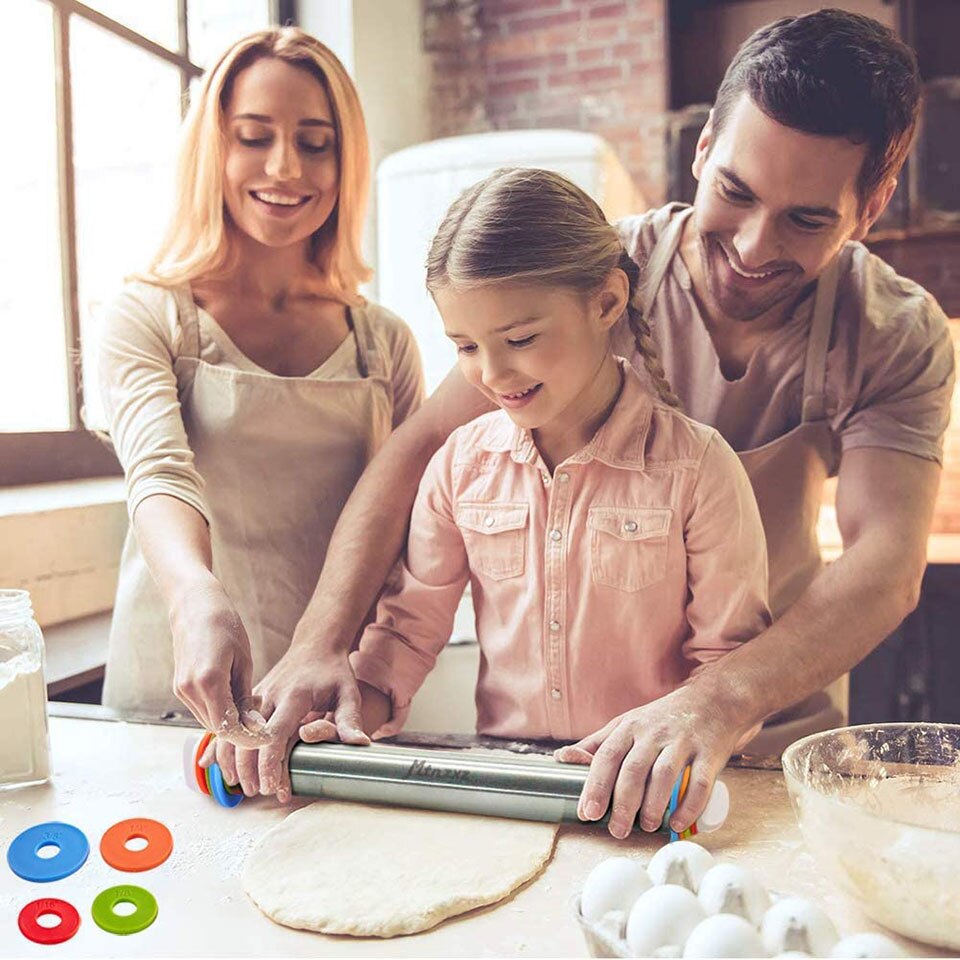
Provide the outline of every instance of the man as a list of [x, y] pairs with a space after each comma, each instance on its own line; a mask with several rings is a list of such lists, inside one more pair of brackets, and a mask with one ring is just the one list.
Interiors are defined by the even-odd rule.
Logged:
[[[690, 825], [706, 803], [708, 786], [739, 742], [759, 722], [773, 718], [749, 752], [773, 752], [804, 732], [842, 722], [821, 691], [842, 676], [889, 634], [917, 602], [940, 470], [941, 446], [953, 383], [953, 355], [943, 313], [925, 291], [896, 274], [859, 244], [887, 205], [913, 137], [921, 86], [914, 57], [887, 29], [867, 18], [833, 9], [764, 26], [746, 41], [728, 70], [697, 147], [694, 169], [699, 185], [693, 209], [671, 205], [621, 224], [627, 249], [646, 271], [647, 307], [669, 379], [690, 416], [716, 426], [743, 458], [761, 508], [770, 551], [772, 627], [669, 695], [614, 719], [600, 732], [561, 752], [561, 759], [592, 764], [580, 804], [584, 819], [599, 819], [612, 801], [611, 834], [625, 837], [638, 811], [644, 828], [655, 829], [683, 764], [692, 763], [691, 787], [672, 821], [676, 830]], [[258, 687], [275, 745], [238, 756], [239, 774], [247, 784], [289, 795], [281, 758], [299, 723], [334, 710], [329, 734], [363, 744], [358, 689], [346, 658], [359, 626], [402, 546], [407, 518], [424, 465], [453, 429], [487, 409], [483, 401], [454, 370], [418, 414], [397, 431], [361, 479], [339, 522], [320, 583], [286, 656]], [[823, 480], [838, 474], [837, 515], [844, 542], [843, 557], [822, 569], [814, 533]]]

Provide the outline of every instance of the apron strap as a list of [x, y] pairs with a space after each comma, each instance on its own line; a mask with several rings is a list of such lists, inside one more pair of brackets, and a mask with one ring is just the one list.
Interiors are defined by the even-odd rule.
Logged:
[[839, 256], [827, 268], [818, 280], [805, 363], [801, 422], [820, 421], [826, 419], [826, 362], [833, 323], [837, 288], [839, 279]]
[[178, 310], [178, 316], [183, 334], [183, 343], [181, 357], [200, 359], [200, 345], [198, 312], [189, 283], [177, 287], [173, 291]]
[[692, 206], [672, 218], [655, 243], [649, 259], [643, 269], [643, 284], [641, 292], [641, 301], [644, 317], [650, 319], [655, 300], [667, 271], [670, 262], [678, 248], [684, 225], [692, 212]]
[[386, 379], [386, 370], [382, 355], [370, 323], [366, 305], [358, 308], [348, 307], [348, 313], [350, 324], [353, 330], [357, 348], [357, 362], [360, 373], [363, 378], [376, 377]]
[[[826, 361], [833, 323], [836, 295], [839, 278], [839, 257], [820, 276], [817, 286], [805, 362], [802, 415], [802, 423], [826, 418]], [[654, 303], [672, 258], [678, 249], [684, 226], [693, 209], [688, 208], [672, 218], [656, 242], [645, 267], [641, 299], [644, 316], [651, 318]]]

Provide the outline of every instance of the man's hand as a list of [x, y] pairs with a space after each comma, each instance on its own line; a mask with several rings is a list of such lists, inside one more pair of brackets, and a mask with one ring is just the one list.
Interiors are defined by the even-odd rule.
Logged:
[[579, 801], [578, 814], [582, 820], [599, 821], [611, 806], [609, 833], [620, 840], [629, 836], [639, 810], [643, 830], [654, 831], [660, 827], [673, 788], [687, 763], [692, 767], [686, 796], [671, 818], [671, 827], [679, 833], [691, 825], [705, 808], [716, 776], [751, 726], [734, 704], [725, 705], [711, 693], [711, 686], [694, 681], [655, 701], [618, 716], [597, 732], [554, 753], [560, 762], [590, 764], [590, 771]]
[[313, 647], [293, 645], [253, 691], [261, 703], [260, 711], [266, 719], [266, 732], [271, 741], [257, 750], [236, 749], [229, 743], [217, 741], [217, 761], [228, 783], [240, 783], [246, 796], [276, 794], [280, 802], [288, 802], [291, 796], [288, 769], [289, 753], [298, 738], [302, 726], [309, 724], [315, 741], [338, 738], [347, 744], [368, 745], [371, 741], [362, 729], [361, 694], [346, 655], [319, 655]]

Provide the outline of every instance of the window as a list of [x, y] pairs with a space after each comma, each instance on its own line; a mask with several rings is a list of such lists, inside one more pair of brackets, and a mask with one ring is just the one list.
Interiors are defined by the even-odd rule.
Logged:
[[96, 387], [94, 349], [98, 305], [119, 290], [126, 275], [144, 267], [159, 242], [171, 204], [178, 129], [192, 83], [229, 42], [269, 23], [294, 21], [292, 3], [267, 0], [102, 0], [14, 0], [3, 5], [6, 35], [17, 40], [0, 60], [1, 89], [28, 93], [7, 98], [4, 141], [8, 148], [0, 153], [0, 175], [8, 188], [4, 231], [0, 237], [0, 426], [0, 486], [120, 472], [112, 453], [83, 427], [81, 409], [95, 425], [102, 421]]

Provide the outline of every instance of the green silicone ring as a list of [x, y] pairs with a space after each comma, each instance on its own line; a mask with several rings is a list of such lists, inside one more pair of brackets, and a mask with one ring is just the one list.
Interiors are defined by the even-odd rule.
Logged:
[[[93, 902], [91, 910], [93, 919], [99, 927], [113, 934], [126, 935], [137, 933], [149, 927], [158, 916], [158, 905], [153, 895], [141, 887], [124, 885], [109, 888], [99, 893]], [[135, 912], [127, 916], [118, 915], [114, 911], [115, 906], [122, 902], [132, 903], [136, 908]]]

